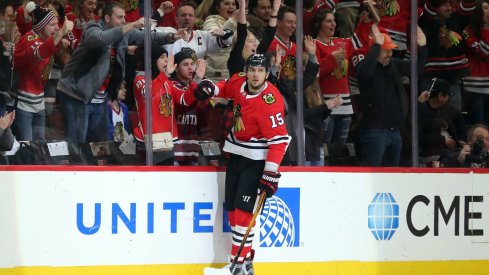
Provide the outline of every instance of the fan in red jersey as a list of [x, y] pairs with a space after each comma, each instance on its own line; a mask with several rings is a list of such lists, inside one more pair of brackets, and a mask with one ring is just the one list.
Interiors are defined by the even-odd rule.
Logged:
[[[207, 80], [203, 80], [197, 87], [195, 97], [200, 100], [213, 96], [232, 99], [234, 103], [234, 126], [227, 138], [223, 150], [231, 154], [227, 167], [225, 185], [225, 205], [232, 230], [232, 241], [231, 259], [235, 258], [244, 235], [251, 220], [258, 193], [265, 192], [269, 198], [277, 191], [280, 175], [278, 169], [290, 140], [284, 120], [284, 101], [278, 89], [266, 80], [269, 73], [269, 62], [264, 55], [254, 54], [247, 59], [244, 72], [233, 75], [230, 79], [214, 84]], [[253, 251], [252, 246], [254, 234], [253, 229], [249, 235], [236, 263], [236, 269], [245, 270], [249, 275], [252, 268]], [[232, 263], [224, 268], [230, 269]]]
[[18, 131], [17, 138], [24, 141], [41, 140], [45, 140], [45, 132], [44, 128], [45, 120], [44, 88], [50, 72], [54, 54], [55, 54], [61, 41], [62, 37], [72, 30], [73, 26], [73, 22], [65, 19], [62, 28], [58, 27], [58, 19], [52, 11], [41, 7], [37, 6], [32, 13], [32, 29], [22, 36], [18, 44], [15, 49], [14, 58], [15, 68], [19, 76], [20, 80], [18, 88], [15, 127]]

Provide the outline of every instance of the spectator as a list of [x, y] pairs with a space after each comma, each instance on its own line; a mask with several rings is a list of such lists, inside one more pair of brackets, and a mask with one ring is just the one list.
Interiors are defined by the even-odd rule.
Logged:
[[296, 44], [291, 40], [291, 36], [295, 33], [296, 25], [296, 18], [294, 10], [283, 5], [278, 12], [277, 17], [277, 28], [274, 40], [272, 42], [268, 50], [270, 52], [275, 53], [278, 46], [280, 49], [280, 56], [282, 69], [280, 73], [280, 78], [286, 78], [290, 80], [295, 78], [295, 66], [296, 48]]
[[[142, 31], [137, 29], [144, 26], [144, 18], [131, 23], [125, 24], [125, 12], [122, 6], [116, 2], [109, 2], [104, 6], [102, 19], [97, 22], [89, 23], [85, 29], [82, 40], [63, 71], [57, 88], [61, 93], [62, 106], [64, 113], [66, 133], [69, 139], [80, 142], [91, 141], [103, 141], [107, 139], [107, 113], [106, 102], [108, 94], [116, 92], [116, 88], [125, 75], [125, 51], [128, 45], [133, 44], [142, 45], [144, 41]], [[177, 34], [160, 33], [153, 32], [152, 37], [152, 43], [159, 44], [171, 43], [179, 38]]]
[[[284, 78], [276, 82], [276, 87], [280, 90], [286, 104], [286, 108], [287, 116], [285, 116], [285, 122], [287, 130], [293, 141], [290, 143], [284, 158], [284, 164], [298, 165], [298, 144], [296, 141], [298, 135], [303, 134], [297, 127], [298, 123], [297, 118], [297, 108], [304, 108], [304, 121], [309, 127], [308, 121], [313, 120], [315, 115], [322, 117], [326, 117], [331, 112], [330, 109], [335, 108], [341, 105], [342, 100], [339, 96], [324, 104], [320, 104], [314, 108], [303, 107], [306, 105], [298, 106], [297, 102], [296, 83], [296, 78], [290, 79]], [[305, 48], [308, 54], [304, 60], [307, 61], [303, 72], [303, 87], [306, 89], [313, 84], [319, 71], [319, 65], [316, 56], [316, 41], [309, 36], [306, 36], [304, 42]], [[274, 62], [276, 66], [280, 67], [280, 55], [279, 48], [276, 54], [277, 58]], [[310, 158], [306, 156], [306, 160], [315, 160]], [[318, 145], [315, 141], [311, 146]], [[272, 79], [272, 84], [274, 78], [271, 77], [268, 79]], [[310, 149], [315, 151], [317, 148]]]
[[330, 114], [333, 109], [341, 106], [342, 100], [339, 95], [334, 98], [324, 101], [317, 79], [316, 78], [312, 85], [308, 86], [304, 91], [305, 104], [304, 113], [305, 146], [305, 153], [306, 161], [305, 165], [310, 166], [324, 166], [324, 156], [322, 156], [321, 151], [323, 149], [324, 129], [324, 121]]
[[[236, 11], [236, 4], [235, 0], [214, 0], [209, 12], [210, 14], [205, 20], [203, 27], [203, 29], [208, 31], [229, 29], [236, 33], [237, 24], [233, 16]], [[227, 68], [227, 62], [229, 58], [232, 47], [225, 48], [222, 48], [215, 52], [209, 52], [206, 57], [208, 63], [206, 71], [206, 77], [213, 81], [218, 81], [229, 78], [229, 74]]]
[[129, 120], [129, 115], [127, 106], [123, 102], [126, 98], [126, 88], [125, 81], [122, 81], [118, 90], [117, 96], [115, 99], [111, 94], [111, 98], [108, 104], [108, 116], [109, 120], [108, 127], [108, 140], [118, 142], [128, 141], [129, 134], [132, 134], [131, 127]]
[[474, 0], [462, 0], [456, 12], [452, 14], [452, 8], [449, 0], [428, 0], [425, 5], [423, 14], [419, 20], [420, 27], [422, 28], [430, 42], [428, 45], [428, 56], [423, 75], [424, 82], [428, 82], [433, 78], [441, 78], [447, 80], [450, 84], [453, 95], [450, 99], [450, 104], [461, 111], [461, 92], [459, 80], [469, 74], [469, 65], [464, 50], [464, 43], [461, 43], [462, 37], [461, 35], [469, 15], [471, 15], [475, 9], [475, 4]]
[[467, 144], [463, 146], [455, 163], [455, 166], [469, 167], [480, 167], [487, 168], [489, 165], [489, 128], [484, 124], [476, 124], [469, 128], [467, 135], [468, 137]]
[[[399, 164], [402, 142], [399, 129], [403, 123], [407, 113], [407, 106], [404, 89], [401, 80], [401, 76], [410, 76], [410, 62], [392, 58], [392, 49], [397, 47], [388, 35], [380, 32], [377, 26], [373, 24], [372, 29], [373, 37], [370, 42], [370, 48], [367, 55], [357, 66], [357, 75], [360, 89], [361, 107], [363, 118], [360, 128], [360, 141], [363, 165], [370, 166], [398, 166]], [[419, 52], [418, 69], [424, 65], [426, 50], [425, 52], [426, 38], [418, 27], [417, 43], [420, 48]]]
[[[0, 42], [1, 40], [0, 49], [0, 92], [3, 96], [3, 98], [0, 94], [0, 100], [2, 100], [1, 106], [8, 105], [10, 110], [14, 108], [14, 98], [16, 98], [17, 91], [18, 85], [18, 75], [14, 72], [14, 68], [13, 55], [15, 49], [15, 45], [19, 42], [21, 35], [15, 22], [9, 21], [0, 21], [4, 23], [4, 34], [0, 36]], [[4, 113], [1, 109], [0, 113]]]
[[73, 23], [66, 19], [61, 29], [58, 26], [58, 19], [52, 11], [38, 6], [32, 13], [32, 30], [21, 37], [19, 43], [16, 48], [14, 57], [15, 67], [20, 79], [19, 84], [18, 99], [15, 124], [17, 139], [22, 141], [41, 140], [45, 140], [45, 120], [44, 87], [49, 76], [50, 68], [53, 56], [57, 50], [57, 46], [61, 41], [63, 36], [73, 29]]
[[263, 27], [267, 24], [270, 19], [272, 15], [272, 2], [269, 0], [258, 0], [254, 1], [250, 1], [249, 7], [251, 15], [259, 19], [263, 22]]
[[[258, 42], [256, 35], [251, 31], [247, 29], [246, 22], [246, 15], [244, 9], [239, 9], [237, 18], [238, 18], [237, 40], [230, 54], [230, 58], [228, 59], [227, 64], [229, 71], [229, 76], [242, 71], [245, 66], [245, 60], [254, 53], [265, 54], [274, 38], [276, 29], [277, 17], [281, 2], [281, 0], [274, 0], [272, 10], [271, 17], [265, 30], [265, 34], [260, 42]], [[241, 2], [246, 2], [241, 0], [240, 5], [241, 7]]]
[[320, 65], [319, 78], [319, 82], [324, 99], [328, 100], [340, 95], [343, 102], [342, 106], [333, 110], [331, 114], [325, 121], [325, 131], [326, 131], [324, 143], [338, 143], [342, 144], [346, 143], [351, 122], [351, 118], [353, 111], [350, 99], [350, 92], [348, 83], [349, 71], [349, 65], [348, 61], [353, 54], [354, 50], [351, 39], [333, 37], [336, 29], [335, 17], [332, 11], [328, 10], [324, 10], [317, 13], [311, 20], [312, 25], [311, 27], [313, 36], [317, 38], [317, 57]]
[[[233, 31], [229, 30], [221, 30], [221, 29], [210, 31], [194, 30], [195, 19], [195, 4], [192, 2], [182, 2], [176, 11], [177, 17], [177, 26], [180, 33], [184, 32], [181, 39], [179, 39], [171, 45], [167, 45], [165, 48], [170, 55], [178, 53], [183, 48], [189, 48], [193, 50], [198, 58], [204, 58], [207, 53], [217, 52], [222, 48], [230, 47], [233, 35]], [[172, 32], [176, 32], [176, 30], [172, 28], [167, 28]]]
[[[162, 47], [153, 47], [152, 52], [152, 74], [153, 78], [152, 87], [152, 99], [151, 103], [152, 109], [152, 134], [160, 134], [166, 132], [172, 133], [173, 142], [178, 143], [178, 130], [175, 111], [175, 104], [187, 106], [193, 103], [194, 99], [192, 90], [187, 90], [181, 89], [173, 84], [168, 78], [175, 70], [177, 66], [173, 61], [173, 56], [168, 57], [166, 50]], [[139, 123], [134, 129], [134, 134], [137, 141], [137, 149], [142, 154], [145, 150], [144, 145], [145, 137], [147, 132], [146, 127], [146, 105], [144, 91], [145, 84], [144, 76], [144, 72], [139, 72], [134, 81], [134, 93], [139, 119]], [[174, 161], [174, 151], [161, 151], [157, 147], [153, 153], [153, 160], [156, 165], [173, 165]]]
[[81, 40], [83, 29], [90, 23], [99, 20], [98, 16], [96, 14], [97, 0], [74, 0], [73, 6], [72, 13], [68, 13], [67, 16], [68, 19], [74, 22], [74, 26], [73, 31], [69, 33], [67, 37], [70, 42], [71, 49], [75, 50]]
[[15, 16], [16, 23], [22, 35], [26, 34], [28, 31], [32, 30], [32, 23], [33, 17], [32, 13], [36, 7], [37, 6], [46, 9], [48, 8], [49, 1], [45, 0], [35, 0], [33, 1], [24, 1], [23, 5], [18, 6], [16, 10], [16, 18]]
[[9, 1], [1, 1], [0, 4], [0, 21], [4, 20], [9, 21], [13, 20], [15, 19], [15, 15], [12, 3]]
[[[179, 140], [175, 147], [175, 159], [179, 165], [197, 165], [200, 149], [199, 140], [201, 139], [200, 130], [203, 126], [203, 122], [206, 121], [206, 116], [209, 112], [210, 105], [208, 99], [207, 101], [197, 102], [188, 106], [179, 105], [175, 107], [175, 114], [177, 121], [178, 136]], [[199, 83], [203, 78], [205, 73], [206, 63], [203, 59], [196, 60], [194, 52], [189, 48], [184, 48], [174, 56], [176, 66], [175, 71], [170, 78], [173, 82], [173, 88], [182, 91], [188, 90], [193, 92]]]
[[461, 113], [452, 106], [447, 103], [451, 94], [449, 83], [442, 79], [434, 79], [431, 91], [426, 96], [427, 100], [419, 105], [418, 110], [419, 146], [420, 156], [440, 156], [440, 162], [444, 162], [446, 158], [451, 159], [453, 154], [457, 154], [461, 147], [465, 144], [466, 136], [465, 122]]
[[471, 18], [468, 25], [464, 30], [464, 34], [466, 45], [466, 53], [470, 70], [470, 74], [462, 79], [464, 91], [467, 91], [467, 101], [468, 121], [470, 124], [483, 123], [489, 124], [489, 89], [486, 87], [489, 87], [489, 0], [479, 0], [477, 4], [474, 14]]
[[311, 35], [312, 37], [311, 23], [311, 19], [320, 11], [325, 10], [329, 10], [333, 12], [334, 12], [337, 0], [330, 0], [332, 1], [326, 0], [305, 0], [303, 3], [303, 23], [304, 35]]

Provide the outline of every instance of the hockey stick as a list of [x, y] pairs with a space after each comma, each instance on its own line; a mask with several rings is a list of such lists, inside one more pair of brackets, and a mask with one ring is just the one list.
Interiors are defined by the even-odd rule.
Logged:
[[259, 199], [258, 204], [256, 209], [245, 233], [244, 236], [237, 253], [229, 269], [220, 269], [212, 268], [208, 267], [204, 269], [204, 275], [231, 275], [235, 272], [236, 264], [243, 249], [251, 230], [254, 226], [255, 221], [257, 217], [261, 211], [261, 209], [265, 202], [266, 198], [266, 192], [264, 192], [260, 195]]

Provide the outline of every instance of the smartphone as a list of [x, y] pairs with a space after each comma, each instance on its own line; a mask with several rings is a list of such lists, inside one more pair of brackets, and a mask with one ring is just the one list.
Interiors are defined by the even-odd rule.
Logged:
[[433, 78], [432, 81], [432, 83], [430, 89], [428, 91], [428, 96], [430, 96], [435, 83], [436, 83], [437, 78]]

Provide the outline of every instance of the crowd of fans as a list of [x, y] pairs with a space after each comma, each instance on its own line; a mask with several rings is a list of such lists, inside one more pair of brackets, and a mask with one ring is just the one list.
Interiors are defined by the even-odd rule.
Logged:
[[[39, 142], [66, 141], [105, 148], [103, 143], [112, 142], [122, 151], [144, 163], [146, 151], [147, 121], [151, 120], [154, 164], [163, 165], [211, 165], [227, 163], [221, 148], [229, 132], [243, 128], [239, 110], [225, 98], [195, 100], [194, 91], [203, 80], [217, 82], [242, 72], [247, 58], [254, 54], [266, 54], [271, 65], [268, 81], [279, 89], [285, 101], [286, 117], [277, 119], [277, 123], [285, 123], [292, 139], [283, 162], [287, 165], [298, 165], [297, 135], [305, 136], [306, 165], [335, 165], [335, 158], [349, 158], [347, 165], [384, 166], [410, 166], [412, 162], [411, 149], [411, 126], [419, 125], [419, 161], [429, 166], [435, 161], [446, 167], [487, 166], [489, 144], [489, 0], [418, 0], [418, 30], [415, 38], [410, 36], [411, 0], [303, 0], [303, 11], [294, 10], [295, 0], [204, 0], [193, 2], [186, 0], [153, 0], [151, 64], [151, 102], [147, 102], [145, 94], [144, 33], [143, 0], [110, 1], [98, 0], [38, 0], [30, 1], [0, 0], [0, 116], [0, 150], [5, 153], [23, 141]], [[417, 41], [417, 79], [410, 79], [411, 40]], [[296, 72], [296, 43], [299, 39], [304, 43], [303, 72]], [[296, 74], [303, 75], [303, 106], [297, 105]], [[418, 102], [410, 102], [410, 85], [415, 80], [420, 88]], [[303, 37], [296, 37], [296, 12], [303, 13]], [[409, 121], [411, 104], [418, 104], [418, 122]], [[304, 131], [298, 129], [297, 111], [300, 107], [304, 112]], [[335, 157], [335, 148], [355, 148]], [[146, 107], [152, 107], [151, 117], [147, 118]]]

